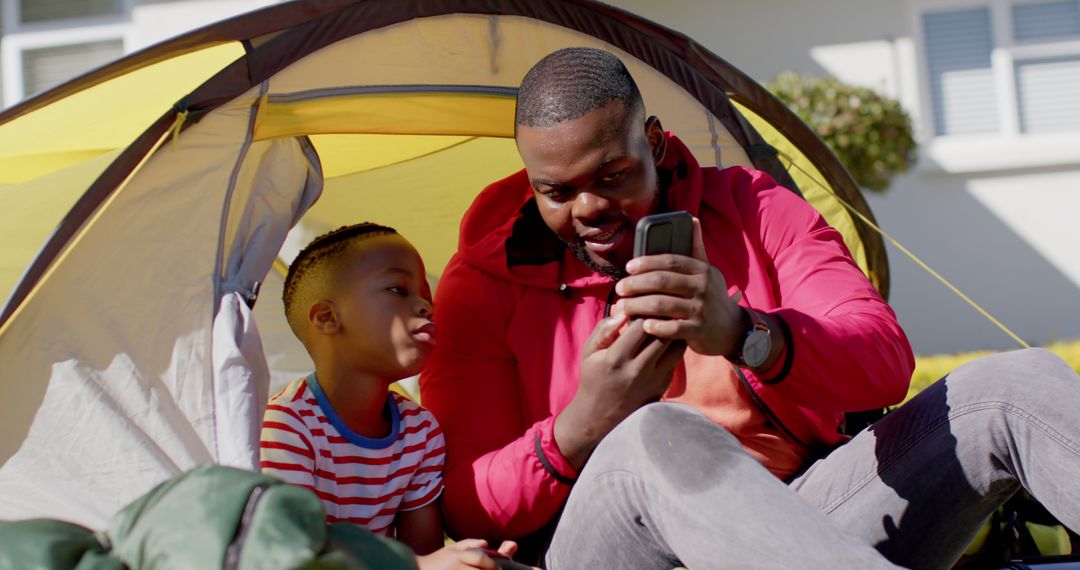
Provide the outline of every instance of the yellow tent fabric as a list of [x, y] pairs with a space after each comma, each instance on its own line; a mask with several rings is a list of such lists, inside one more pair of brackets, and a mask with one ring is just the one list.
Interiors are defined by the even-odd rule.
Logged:
[[79, 197], [104, 168], [158, 116], [167, 110], [183, 95], [244, 53], [238, 42], [233, 42], [184, 54], [75, 93], [59, 102], [0, 124], [0, 198], [6, 206], [0, 210], [0, 298], [7, 298], [41, 246]]

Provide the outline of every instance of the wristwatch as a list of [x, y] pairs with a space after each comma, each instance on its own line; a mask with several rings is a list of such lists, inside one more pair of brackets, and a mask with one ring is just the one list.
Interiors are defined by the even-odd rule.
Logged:
[[752, 324], [745, 334], [740, 346], [730, 359], [734, 363], [740, 366], [751, 368], [758, 368], [766, 362], [772, 350], [772, 339], [769, 327], [756, 311], [743, 308], [750, 318]]

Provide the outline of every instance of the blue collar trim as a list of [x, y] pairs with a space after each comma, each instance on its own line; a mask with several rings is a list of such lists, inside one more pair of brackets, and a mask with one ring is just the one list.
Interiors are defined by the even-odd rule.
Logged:
[[313, 372], [306, 377], [306, 383], [311, 390], [323, 412], [334, 427], [346, 440], [360, 447], [368, 449], [384, 449], [390, 446], [397, 440], [400, 426], [400, 413], [392, 394], [387, 394], [387, 406], [391, 420], [391, 428], [389, 434], [382, 438], [371, 438], [362, 436], [351, 430], [335, 411], [318, 382], [316, 374]]

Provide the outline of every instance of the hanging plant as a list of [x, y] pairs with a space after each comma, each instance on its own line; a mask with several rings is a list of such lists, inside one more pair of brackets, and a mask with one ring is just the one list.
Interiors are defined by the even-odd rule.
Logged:
[[832, 77], [821, 79], [806, 77], [796, 72], [784, 72], [765, 86], [813, 129], [836, 154], [861, 187], [881, 194], [887, 189], [893, 177], [908, 170], [915, 162], [917, 145], [914, 139], [911, 119], [896, 100], [881, 95], [870, 89], [848, 85]]

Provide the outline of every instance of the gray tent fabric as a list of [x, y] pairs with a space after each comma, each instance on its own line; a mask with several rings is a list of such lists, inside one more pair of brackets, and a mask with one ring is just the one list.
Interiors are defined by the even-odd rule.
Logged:
[[[290, 227], [318, 197], [323, 184], [318, 160], [303, 137], [252, 141], [250, 133], [259, 100], [257, 88], [159, 149], [98, 216], [37, 293], [64, 303], [28, 304], [0, 341], [0, 362], [11, 363], [19, 378], [49, 379], [18, 386], [23, 390], [38, 390], [37, 407], [10, 410], [7, 437], [17, 437], [13, 414], [30, 416], [17, 451], [0, 468], [0, 519], [55, 515], [88, 526], [98, 526], [124, 504], [153, 485], [203, 463], [216, 463], [257, 470], [260, 419], [269, 391], [269, 371], [247, 299], [269, 269]], [[195, 200], [189, 190], [202, 187], [217, 189]]]

